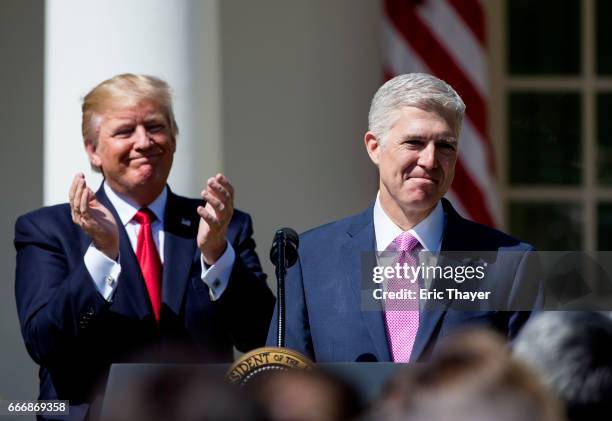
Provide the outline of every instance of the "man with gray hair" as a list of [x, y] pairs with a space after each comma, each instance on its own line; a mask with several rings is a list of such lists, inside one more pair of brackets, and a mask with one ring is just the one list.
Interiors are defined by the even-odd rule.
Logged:
[[556, 393], [565, 405], [569, 420], [588, 420], [593, 421], [610, 419], [612, 412], [612, 321], [608, 314], [593, 312], [563, 311], [541, 312], [530, 321], [520, 333], [513, 344], [513, 352], [516, 358], [528, 365], [552, 391]]
[[[465, 104], [454, 89], [442, 80], [428, 74], [415, 73], [397, 76], [386, 83], [374, 94], [369, 115], [369, 129], [363, 138], [368, 155], [379, 171], [379, 190], [375, 202], [364, 212], [311, 230], [301, 235], [298, 261], [287, 273], [286, 345], [318, 361], [387, 361], [404, 362], [422, 360], [435, 345], [438, 338], [467, 325], [490, 326], [511, 339], [529, 316], [527, 311], [477, 311], [459, 311], [449, 308], [455, 299], [434, 278], [426, 288], [419, 288], [425, 280], [419, 276], [409, 279], [394, 268], [419, 267], [417, 252], [424, 251], [432, 255], [448, 251], [509, 251], [504, 257], [488, 264], [485, 276], [475, 289], [481, 293], [495, 291], [502, 301], [524, 288], [527, 263], [525, 256], [532, 247], [503, 233], [461, 218], [444, 197], [453, 180]], [[392, 253], [391, 275], [385, 280], [377, 280], [372, 277], [384, 259], [383, 252]], [[429, 291], [443, 294], [434, 308], [428, 308], [421, 294]], [[267, 343], [272, 345], [277, 335], [276, 320], [272, 321]], [[373, 287], [372, 281], [381, 283]]]

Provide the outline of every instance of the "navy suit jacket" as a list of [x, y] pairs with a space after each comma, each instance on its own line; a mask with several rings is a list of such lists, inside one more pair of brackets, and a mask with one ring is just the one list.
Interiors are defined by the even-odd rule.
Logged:
[[98, 293], [84, 264], [83, 257], [91, 241], [72, 221], [68, 204], [46, 207], [19, 217], [15, 228], [15, 246], [17, 250], [16, 299], [22, 332], [28, 352], [40, 366], [40, 399], [69, 399], [72, 406], [90, 401], [99, 381], [103, 382], [111, 363], [142, 361], [144, 351], [159, 350], [170, 344], [179, 345], [197, 353], [203, 361], [228, 362], [233, 360], [233, 345], [243, 352], [264, 344], [274, 305], [274, 298], [265, 281], [252, 237], [251, 217], [235, 209], [226, 237], [236, 251], [236, 259], [227, 288], [218, 301], [210, 301], [208, 288], [201, 279], [200, 253], [196, 241], [199, 219], [196, 209], [203, 201], [181, 197], [169, 192], [166, 206], [164, 226], [165, 231], [162, 300], [159, 325], [155, 321], [141, 271], [127, 235], [116, 212], [101, 188], [97, 193], [98, 200], [112, 211], [120, 227], [120, 256], [121, 272], [112, 302], [108, 302]]
[[[376, 248], [372, 205], [363, 213], [310, 230], [300, 236], [299, 259], [288, 271], [286, 279], [286, 346], [300, 352], [318, 362], [391, 361], [383, 313], [379, 301], [378, 308], [371, 308], [373, 284], [371, 273], [376, 261], [374, 252]], [[513, 308], [512, 300], [521, 300], [524, 307], [526, 300], [534, 299], [529, 305], [538, 306], [539, 285], [534, 277], [536, 273], [528, 256], [533, 248], [501, 232], [465, 219], [458, 215], [447, 200], [442, 199], [445, 216], [445, 225], [441, 251], [441, 266], [458, 264], [453, 259], [444, 257], [444, 252], [459, 251], [494, 251], [493, 260], [488, 263], [486, 279], [477, 286], [478, 291], [495, 290], [499, 308]], [[420, 324], [410, 361], [424, 360], [434, 348], [438, 339], [462, 327], [478, 325], [492, 327], [512, 339], [529, 316], [529, 311], [463, 311], [454, 307], [451, 299], [437, 303], [438, 307], [421, 312]], [[276, 345], [277, 317], [275, 312], [268, 336], [268, 345]], [[452, 285], [436, 285], [431, 286], [444, 288]]]

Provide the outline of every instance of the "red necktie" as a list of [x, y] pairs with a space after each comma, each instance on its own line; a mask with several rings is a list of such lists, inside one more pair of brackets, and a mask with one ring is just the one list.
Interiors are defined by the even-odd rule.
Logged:
[[138, 260], [145, 282], [156, 320], [159, 321], [159, 317], [161, 305], [162, 264], [152, 235], [151, 224], [156, 218], [152, 211], [147, 208], [143, 208], [137, 212], [133, 219], [140, 224], [137, 241], [136, 256]]

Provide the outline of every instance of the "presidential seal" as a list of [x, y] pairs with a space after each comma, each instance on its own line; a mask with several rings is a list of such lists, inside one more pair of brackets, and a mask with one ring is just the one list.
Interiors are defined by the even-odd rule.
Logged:
[[242, 386], [254, 378], [259, 375], [276, 371], [281, 371], [291, 369], [310, 369], [315, 366], [308, 358], [296, 352], [286, 348], [266, 347], [256, 349], [245, 354], [234, 363], [227, 372], [226, 377], [232, 383]]

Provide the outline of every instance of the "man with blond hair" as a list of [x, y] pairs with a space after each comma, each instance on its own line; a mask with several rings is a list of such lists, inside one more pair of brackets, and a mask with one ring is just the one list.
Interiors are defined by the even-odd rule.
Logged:
[[199, 356], [202, 361], [232, 361], [233, 346], [244, 352], [263, 344], [274, 301], [256, 254], [250, 216], [233, 208], [234, 188], [222, 173], [208, 179], [199, 199], [188, 199], [174, 194], [166, 184], [172, 166], [178, 128], [174, 117], [170, 87], [157, 77], [123, 74], [102, 82], [84, 97], [82, 129], [85, 148], [92, 168], [104, 175], [102, 186], [94, 194], [82, 173], [76, 174], [69, 190], [68, 203], [40, 209], [19, 217], [15, 230], [15, 245], [17, 250], [16, 299], [23, 336], [29, 353], [40, 366], [40, 399], [70, 399], [72, 420], [82, 418], [112, 363], [142, 360], [142, 355], [156, 355], [168, 345], [177, 346]]

